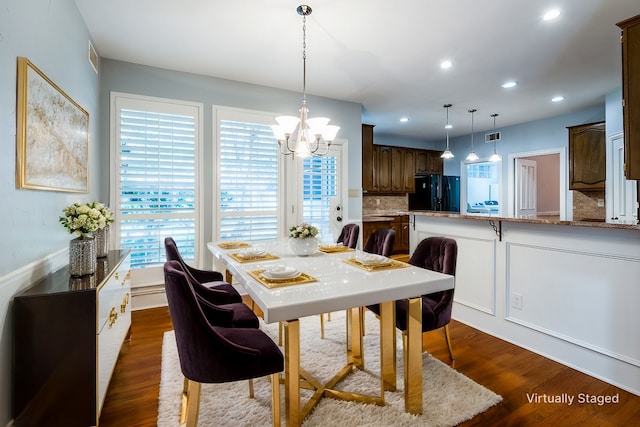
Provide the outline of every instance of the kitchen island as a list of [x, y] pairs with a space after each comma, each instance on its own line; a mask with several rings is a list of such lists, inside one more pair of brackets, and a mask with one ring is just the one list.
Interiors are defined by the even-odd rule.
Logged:
[[453, 317], [457, 320], [620, 387], [640, 396], [640, 312], [637, 308], [640, 298], [640, 226], [598, 222], [562, 221], [553, 219], [486, 217], [437, 212], [407, 211], [410, 216], [410, 247], [412, 252], [421, 240], [429, 236], [444, 235], [455, 239], [459, 245]]

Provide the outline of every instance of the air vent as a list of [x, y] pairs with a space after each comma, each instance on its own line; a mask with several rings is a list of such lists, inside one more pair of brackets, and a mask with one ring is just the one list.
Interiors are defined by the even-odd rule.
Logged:
[[485, 143], [491, 143], [495, 141], [500, 141], [501, 139], [501, 132], [499, 131], [495, 132], [485, 134]]
[[90, 41], [89, 42], [88, 47], [89, 47], [88, 51], [88, 55], [89, 61], [96, 74], [98, 74], [98, 55], [95, 49]]

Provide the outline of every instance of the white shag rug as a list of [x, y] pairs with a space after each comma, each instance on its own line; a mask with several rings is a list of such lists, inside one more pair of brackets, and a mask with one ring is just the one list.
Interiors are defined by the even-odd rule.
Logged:
[[[430, 426], [437, 427], [454, 426], [469, 419], [502, 401], [502, 397], [473, 381], [427, 353], [423, 353], [423, 414], [418, 416], [408, 414], [404, 411], [403, 366], [401, 333], [397, 331], [397, 392], [385, 392], [385, 406], [380, 406], [323, 398], [313, 411], [304, 421], [303, 426]], [[198, 427], [221, 426], [271, 426], [271, 393], [269, 376], [254, 380], [255, 398], [250, 400], [247, 381], [221, 384], [202, 384]], [[301, 366], [325, 384], [346, 362], [345, 341], [345, 312], [332, 312], [330, 321], [325, 320], [325, 339], [320, 338], [320, 316], [312, 316], [301, 319]], [[180, 369], [174, 334], [172, 330], [164, 335], [158, 417], [157, 427], [174, 427], [179, 425], [183, 379]], [[365, 371], [356, 370], [338, 385], [338, 389], [378, 396], [380, 390], [379, 369], [379, 322], [371, 312], [366, 311], [365, 359]], [[278, 324], [262, 324], [262, 329], [277, 342]], [[285, 425], [284, 413], [284, 388], [281, 384], [282, 425]], [[312, 392], [301, 389], [301, 407]]]

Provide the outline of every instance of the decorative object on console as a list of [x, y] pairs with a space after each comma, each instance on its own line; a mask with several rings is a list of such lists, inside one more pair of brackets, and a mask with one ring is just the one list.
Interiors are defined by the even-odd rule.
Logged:
[[318, 233], [318, 229], [310, 224], [304, 223], [296, 226], [292, 226], [290, 229], [288, 244], [293, 253], [299, 256], [307, 256], [313, 254], [316, 250], [318, 245], [318, 241], [316, 237]]
[[114, 220], [113, 212], [108, 207], [102, 203], [96, 202], [95, 201], [86, 205], [91, 208], [96, 209], [100, 212], [104, 219], [104, 225], [98, 228], [94, 233], [96, 245], [96, 256], [99, 258], [107, 257], [109, 249], [109, 233], [110, 225]]
[[64, 216], [59, 217], [59, 222], [71, 233], [75, 233], [80, 236], [70, 241], [69, 252], [69, 274], [74, 277], [79, 277], [92, 274], [96, 271], [97, 264], [96, 260], [97, 256], [96, 242], [95, 235], [98, 230], [103, 229], [108, 223], [113, 221], [113, 216], [111, 212], [105, 205], [95, 202], [88, 203], [84, 205], [76, 202], [63, 210]]
[[312, 9], [307, 5], [300, 5], [297, 9], [297, 13], [303, 17], [303, 99], [299, 118], [294, 116], [282, 116], [276, 117], [277, 125], [272, 125], [273, 132], [278, 141], [281, 153], [285, 155], [292, 155], [304, 158], [312, 155], [321, 156], [326, 155], [331, 144], [340, 128], [333, 125], [328, 125], [331, 119], [324, 117], [308, 119], [308, 109], [306, 103], [306, 16], [311, 15]]

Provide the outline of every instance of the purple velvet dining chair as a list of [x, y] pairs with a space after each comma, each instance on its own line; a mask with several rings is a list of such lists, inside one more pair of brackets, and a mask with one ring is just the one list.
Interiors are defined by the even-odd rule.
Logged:
[[370, 234], [363, 248], [365, 252], [371, 253], [388, 257], [392, 254], [396, 234], [393, 229], [379, 229]]
[[[438, 236], [423, 239], [418, 245], [409, 260], [409, 264], [429, 270], [455, 276], [457, 260], [457, 242], [451, 238]], [[447, 345], [452, 363], [455, 361], [452, 348], [448, 325], [451, 320], [454, 293], [454, 289], [422, 295], [422, 333], [443, 328]], [[405, 333], [407, 328], [407, 310], [408, 300], [397, 300], [396, 305], [396, 327]], [[380, 311], [378, 304], [366, 307], [379, 315]]]
[[197, 427], [201, 386], [202, 383], [225, 383], [251, 379], [271, 375], [271, 385], [272, 425], [280, 426], [280, 403], [279, 374], [284, 369], [284, 358], [282, 352], [269, 336], [259, 329], [251, 328], [231, 328], [212, 325], [208, 320], [186, 274], [176, 267], [176, 263], [168, 262], [164, 266], [165, 287], [171, 319], [174, 329], [181, 370], [186, 379], [183, 398], [183, 408], [180, 422], [190, 427]]
[[201, 284], [211, 290], [208, 294], [207, 300], [212, 303], [217, 304], [242, 303], [242, 298], [238, 291], [230, 284], [224, 281], [222, 273], [216, 271], [206, 270], [201, 270], [191, 266], [185, 262], [178, 249], [176, 243], [172, 237], [166, 237], [164, 241], [166, 256], [167, 261], [176, 261], [180, 263], [184, 272], [186, 273], [192, 282]]
[[357, 224], [350, 223], [352, 224], [347, 224], [343, 227], [339, 236], [336, 243], [342, 243], [346, 247], [353, 249], [356, 249], [358, 241], [360, 226]]

